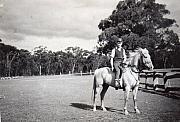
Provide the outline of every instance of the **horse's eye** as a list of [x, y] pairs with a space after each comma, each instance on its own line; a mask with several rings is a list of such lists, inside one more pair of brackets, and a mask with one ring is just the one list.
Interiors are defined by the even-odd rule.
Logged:
[[144, 55], [144, 58], [146, 58], [148, 57]]
[[146, 58], [147, 58], [147, 56], [143, 54], [143, 57]]

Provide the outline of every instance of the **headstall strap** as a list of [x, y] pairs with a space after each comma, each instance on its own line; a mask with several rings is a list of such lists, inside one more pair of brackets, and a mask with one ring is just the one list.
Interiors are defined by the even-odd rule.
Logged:
[[[131, 67], [131, 71], [136, 72], [134, 73], [139, 73], [139, 71], [136, 65], [129, 65], [127, 66]], [[137, 71], [134, 71], [133, 68], [136, 68]]]

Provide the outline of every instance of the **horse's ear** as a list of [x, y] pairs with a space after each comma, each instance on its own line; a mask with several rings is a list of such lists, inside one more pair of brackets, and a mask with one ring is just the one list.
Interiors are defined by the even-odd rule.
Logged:
[[138, 49], [138, 50], [141, 54], [143, 49], [141, 47], [140, 46]]
[[146, 48], [143, 49], [149, 53], [148, 49]]

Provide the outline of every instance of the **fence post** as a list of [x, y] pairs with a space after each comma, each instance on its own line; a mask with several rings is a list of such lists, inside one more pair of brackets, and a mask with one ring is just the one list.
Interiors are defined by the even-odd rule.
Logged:
[[69, 71], [69, 76], [71, 73], [71, 71]]
[[146, 76], [144, 77], [146, 77], [145, 82], [145, 89], [147, 89], [147, 81], [148, 75], [149, 74], [145, 73]]
[[90, 69], [90, 74], [91, 76], [92, 72]]
[[80, 71], [80, 75], [82, 76], [82, 71]]

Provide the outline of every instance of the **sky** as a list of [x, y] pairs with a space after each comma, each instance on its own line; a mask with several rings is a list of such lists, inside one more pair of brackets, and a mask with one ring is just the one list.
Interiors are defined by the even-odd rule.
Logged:
[[[32, 51], [36, 47], [41, 46], [39, 45], [46, 46], [48, 50], [56, 51], [63, 50], [71, 46], [75, 47], [76, 46], [80, 47], [84, 49], [92, 51], [97, 44], [98, 36], [101, 32], [98, 28], [99, 21], [106, 18], [112, 13], [119, 1], [120, 0], [0, 0], [0, 37], [3, 43], [15, 46], [19, 49], [26, 49]], [[180, 9], [180, 0], [155, 0], [158, 2], [163, 3], [167, 5], [167, 9], [171, 11], [170, 17], [176, 20], [180, 26], [180, 15], [179, 17]], [[180, 28], [174, 30], [180, 35]]]

